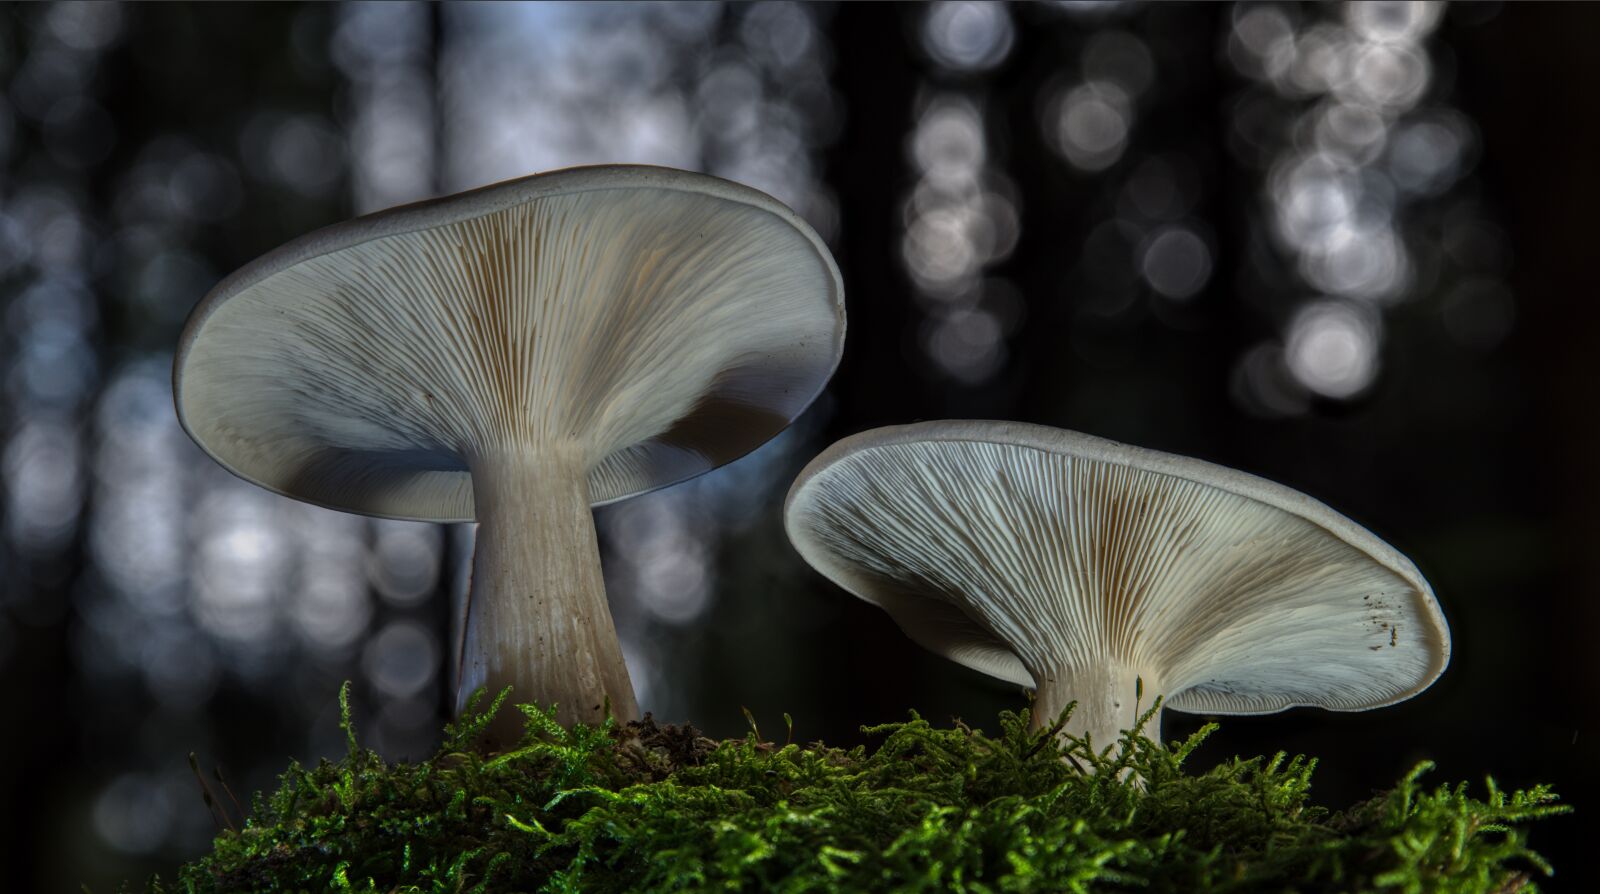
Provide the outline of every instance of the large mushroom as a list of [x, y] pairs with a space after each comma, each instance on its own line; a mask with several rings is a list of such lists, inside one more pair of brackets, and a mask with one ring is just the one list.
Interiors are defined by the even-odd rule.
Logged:
[[1206, 714], [1260, 714], [1307, 704], [1347, 712], [1387, 705], [1415, 695], [1438, 677], [1448, 662], [1450, 634], [1429, 587], [1412, 563], [1368, 531], [1326, 506], [1287, 487], [1213, 464], [1047, 427], [1006, 422], [940, 421], [871, 430], [839, 441], [812, 461], [793, 485], [786, 504], [786, 531], [804, 559], [844, 589], [887, 610], [912, 639], [934, 652], [1002, 680], [1037, 688], [1032, 722], [1047, 725], [1073, 700], [1078, 705], [1064, 731], [1107, 746], [1160, 694], [1165, 707]]
[[[635, 717], [638, 708], [605, 597], [591, 508], [679, 481], [740, 457], [785, 428], [820, 392], [839, 360], [845, 324], [840, 277], [829, 252], [814, 231], [787, 207], [761, 192], [713, 177], [654, 167], [600, 166], [551, 172], [358, 218], [294, 240], [227, 277], [196, 306], [182, 336], [173, 372], [177, 413], [194, 441], [230, 471], [271, 491], [334, 509], [398, 519], [479, 523], [471, 592], [462, 631], [456, 710], [476, 688], [513, 685], [517, 699], [557, 704], [562, 721], [598, 719], [605, 700], [618, 718]], [[502, 739], [519, 728], [508, 711]]]

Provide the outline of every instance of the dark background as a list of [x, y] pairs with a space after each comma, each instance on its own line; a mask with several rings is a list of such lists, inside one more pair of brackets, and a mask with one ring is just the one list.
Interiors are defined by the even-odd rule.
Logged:
[[[1196, 760], [1283, 750], [1320, 756], [1315, 798], [1336, 806], [1368, 796], [1425, 757], [1441, 765], [1434, 778], [1553, 783], [1579, 813], [1540, 824], [1532, 840], [1559, 868], [1548, 890], [1589, 890], [1598, 878], [1580, 849], [1595, 800], [1600, 557], [1594, 213], [1599, 204], [1594, 5], [1252, 4], [430, 6], [133, 6], [46, 4], [0, 8], [0, 682], [0, 858], [10, 891], [105, 890], [196, 856], [216, 830], [186, 763], [192, 751], [243, 791], [267, 788], [287, 760], [337, 755], [336, 691], [353, 679], [362, 738], [391, 758], [426, 754], [443, 719], [446, 605], [462, 584], [470, 533], [313, 511], [233, 480], [191, 446], [171, 416], [170, 353], [186, 311], [227, 271], [303, 231], [375, 208], [567, 164], [641, 160], [706, 170], [766, 189], [807, 215], [832, 244], [846, 281], [850, 336], [827, 394], [785, 436], [725, 470], [597, 513], [613, 607], [645, 709], [736, 736], [747, 705], [769, 735], [792, 713], [799, 738], [859, 743], [858, 727], [918, 712], [987, 727], [1022, 695], [917, 650], [884, 615], [811, 574], [786, 545], [778, 515], [787, 483], [810, 456], [846, 433], [920, 418], [998, 418], [1056, 425], [1231, 465], [1300, 488], [1368, 526], [1412, 558], [1434, 585], [1455, 638], [1452, 666], [1432, 689], [1397, 707], [1352, 716], [1307, 710], [1224, 722]], [[1204, 718], [1168, 714], [1167, 737], [1191, 732]]]

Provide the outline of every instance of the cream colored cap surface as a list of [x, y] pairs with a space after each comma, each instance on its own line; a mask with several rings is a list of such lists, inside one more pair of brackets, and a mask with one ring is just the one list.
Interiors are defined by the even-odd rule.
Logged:
[[564, 446], [587, 458], [590, 498], [599, 505], [681, 480], [746, 454], [787, 426], [819, 393], [839, 361], [845, 325], [841, 281], [831, 256], [814, 231], [780, 202], [758, 191], [709, 176], [649, 166], [600, 166], [551, 172], [358, 218], [294, 240], [227, 277], [196, 307], [183, 333], [173, 372], [177, 409], [185, 428], [208, 453], [243, 478], [297, 499], [374, 516], [460, 522], [475, 517], [468, 464], [475, 455]]
[[792, 486], [786, 506], [786, 528], [802, 557], [844, 589], [887, 610], [912, 639], [935, 652], [1000, 679], [1031, 686], [1043, 675], [1114, 660], [1161, 681], [1167, 707], [1199, 713], [1266, 713], [1301, 704], [1356, 711], [1405, 699], [1431, 684], [1449, 662], [1449, 632], [1430, 588], [1411, 562], [1365, 529], [1302, 493], [1235, 470], [1054, 428], [1006, 422], [948, 421], [882, 428], [843, 439], [815, 459]]

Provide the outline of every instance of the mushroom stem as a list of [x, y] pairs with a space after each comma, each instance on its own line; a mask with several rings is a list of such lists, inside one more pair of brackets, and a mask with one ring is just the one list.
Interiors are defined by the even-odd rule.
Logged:
[[[456, 701], [458, 715], [473, 692], [487, 686], [491, 695], [511, 684], [513, 702], [558, 706], [557, 719], [563, 723], [601, 721], [606, 700], [618, 720], [636, 719], [637, 705], [606, 598], [587, 482], [587, 469], [576, 447], [540, 447], [480, 454], [470, 461], [478, 526]], [[486, 735], [491, 744], [506, 745], [520, 737], [524, 719], [515, 710], [503, 710]]]
[[[1032, 725], [1034, 729], [1046, 728], [1053, 724], [1069, 703], [1076, 701], [1077, 705], [1060, 734], [1088, 737], [1096, 752], [1116, 743], [1122, 732], [1133, 727], [1141, 713], [1149, 709], [1157, 692], [1152, 675], [1139, 673], [1134, 669], [1114, 659], [1107, 658], [1086, 668], [1068, 668], [1036, 675], [1037, 690], [1032, 709]], [[1144, 734], [1159, 741], [1160, 715], [1158, 711], [1144, 730]]]

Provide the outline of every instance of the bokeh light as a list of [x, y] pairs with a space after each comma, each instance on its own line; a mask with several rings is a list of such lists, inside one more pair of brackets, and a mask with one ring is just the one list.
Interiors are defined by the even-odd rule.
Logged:
[[50, 553], [62, 549], [73, 534], [83, 498], [79, 443], [74, 426], [62, 419], [38, 414], [10, 434], [0, 462], [7, 498], [6, 515], [8, 535], [16, 549], [31, 553]]
[[1008, 329], [994, 305], [1006, 286], [987, 277], [986, 270], [1010, 256], [1020, 239], [1020, 218], [1015, 189], [990, 156], [983, 105], [959, 92], [928, 92], [909, 140], [908, 155], [920, 178], [903, 204], [902, 260], [918, 290], [919, 301], [929, 316], [920, 328], [919, 345], [943, 377], [967, 385], [979, 385], [995, 376], [1004, 366]]
[[408, 699], [420, 694], [434, 679], [438, 670], [439, 652], [436, 636], [431, 629], [415, 621], [397, 620], [389, 623], [370, 639], [364, 650], [363, 661], [366, 672], [379, 691], [393, 699]]
[[932, 59], [941, 66], [958, 71], [980, 71], [995, 67], [1007, 56], [1014, 41], [1013, 25], [1007, 4], [990, 0], [942, 0], [928, 5], [923, 32], [923, 45]]
[[1134, 121], [1130, 97], [1122, 87], [1112, 81], [1092, 81], [1067, 89], [1053, 102], [1046, 114], [1046, 132], [1055, 148], [1075, 167], [1086, 172], [1097, 172], [1108, 168], [1120, 158], [1127, 144]]
[[420, 2], [349, 3], [339, 7], [339, 18], [330, 41], [329, 54], [341, 71], [350, 79], [354, 96], [348, 122], [355, 207], [364, 212], [427, 198], [434, 193], [437, 144], [432, 66], [434, 53], [429, 6]]
[[1297, 380], [1311, 392], [1330, 398], [1349, 398], [1360, 394], [1372, 385], [1379, 371], [1379, 327], [1372, 312], [1355, 305], [1339, 302], [1319, 302], [1304, 306], [1290, 323], [1286, 339], [1286, 364]]
[[1127, 96], [1136, 97], [1144, 93], [1155, 80], [1155, 63], [1147, 44], [1136, 35], [1120, 30], [1107, 30], [1093, 34], [1082, 49], [1081, 72], [1090, 83], [1113, 83]]
[[149, 853], [162, 845], [170, 829], [177, 806], [167, 787], [158, 779], [144, 774], [128, 773], [118, 777], [101, 792], [94, 805], [93, 818], [96, 831], [117, 850], [129, 853]]
[[1202, 289], [1209, 280], [1213, 266], [1211, 248], [1200, 234], [1185, 226], [1175, 225], [1160, 229], [1149, 238], [1141, 250], [1140, 271], [1152, 289], [1165, 297], [1177, 300], [1185, 300], [1192, 297]]
[[[1442, 4], [1423, 2], [1352, 3], [1314, 9], [1307, 15], [1277, 3], [1236, 7], [1226, 45], [1235, 69], [1260, 84], [1258, 98], [1242, 100], [1236, 108], [1236, 146], [1249, 152], [1264, 169], [1264, 205], [1280, 255], [1311, 300], [1296, 310], [1285, 334], [1284, 363], [1300, 386], [1327, 399], [1351, 399], [1368, 391], [1380, 373], [1381, 305], [1397, 305], [1417, 291], [1419, 262], [1410, 243], [1429, 200], [1445, 194], [1471, 164], [1475, 136], [1464, 116], [1441, 101], [1427, 99], [1436, 82], [1428, 42], [1439, 21]], [[1301, 402], [1263, 398], [1272, 387], [1234, 388], [1242, 406], [1292, 413], [1304, 412]], [[1275, 133], [1256, 120], [1266, 101], [1291, 102], [1299, 113]], [[1259, 358], [1241, 363], [1240, 370], [1265, 368]], [[1262, 376], [1242, 373], [1238, 381], [1264, 383]]]

